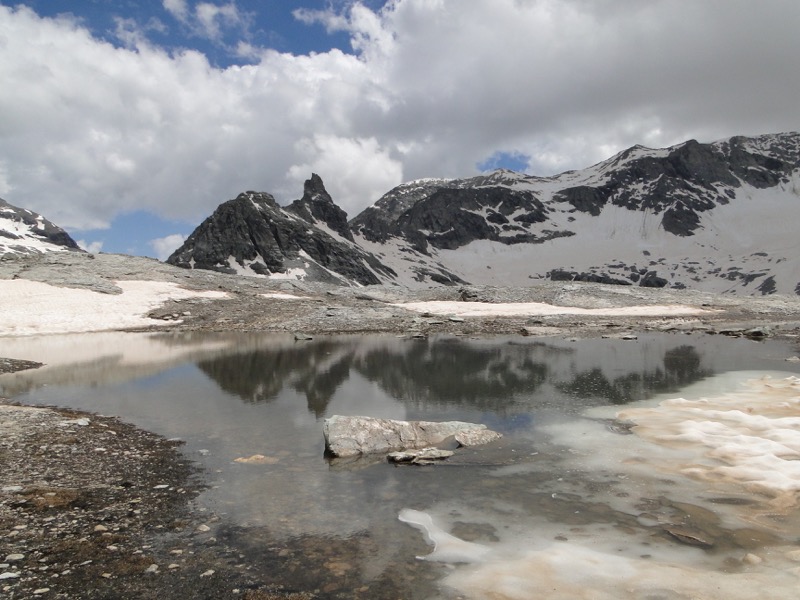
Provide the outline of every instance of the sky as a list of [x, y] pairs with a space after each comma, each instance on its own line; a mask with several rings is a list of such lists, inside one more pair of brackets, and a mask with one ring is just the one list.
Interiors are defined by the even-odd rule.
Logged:
[[540, 176], [589, 166], [635, 144], [661, 148], [692, 139], [707, 142], [732, 136], [800, 130], [800, 35], [800, 3], [795, 0], [151, 0], [33, 0], [0, 4], [0, 199], [40, 213], [65, 229], [88, 250], [165, 257], [221, 203], [247, 190], [270, 192], [282, 205], [300, 197], [311, 172], [319, 174], [335, 201], [352, 217], [399, 183], [423, 177], [467, 177], [502, 166]]

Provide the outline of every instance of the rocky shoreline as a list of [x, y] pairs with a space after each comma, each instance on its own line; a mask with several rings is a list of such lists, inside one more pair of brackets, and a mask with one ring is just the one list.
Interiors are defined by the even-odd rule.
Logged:
[[191, 501], [203, 487], [201, 472], [179, 452], [180, 442], [167, 440], [112, 418], [65, 410], [0, 404], [0, 591], [4, 598], [174, 598], [178, 599], [236, 597], [251, 599], [312, 597], [304, 594], [287, 595], [264, 586], [236, 550], [215, 538], [216, 517], [194, 509]]
[[[235, 531], [222, 531], [216, 518], [197, 509], [192, 501], [203, 488], [203, 475], [180, 453], [179, 442], [169, 441], [114, 419], [59, 409], [22, 407], [0, 400], [0, 592], [6, 598], [158, 598], [185, 599], [237, 597], [253, 600], [268, 598], [369, 598], [374, 589], [355, 593], [345, 580], [334, 590], [314, 587], [325, 577], [302, 573], [309, 560], [301, 548], [268, 548], [258, 562], [235, 542]], [[631, 337], [642, 331], [679, 331], [798, 340], [800, 336], [800, 298], [774, 296], [722, 296], [688, 290], [646, 289], [587, 283], [541, 282], [526, 288], [436, 287], [413, 290], [380, 286], [349, 288], [293, 281], [276, 281], [177, 268], [149, 259], [122, 256], [56, 253], [37, 257], [0, 261], [0, 280], [23, 279], [105, 294], [120, 293], [115, 282], [139, 280], [171, 282], [192, 290], [225, 292], [226, 298], [191, 298], [171, 301], [148, 312], [153, 323], [137, 331], [286, 331], [306, 334], [375, 333], [419, 337], [440, 334], [483, 336], [500, 334], [565, 337]], [[535, 302], [564, 307], [593, 309], [679, 305], [696, 309], [696, 314], [655, 314], [650, 316], [580, 314], [452, 316], [408, 309], [402, 303], [440, 301], [489, 304]], [[279, 571], [289, 565], [297, 571], [295, 581], [309, 581], [307, 590], [280, 589]], [[0, 357], [0, 374], [40, 366], [36, 362]], [[330, 558], [321, 557], [319, 571], [330, 577]]]

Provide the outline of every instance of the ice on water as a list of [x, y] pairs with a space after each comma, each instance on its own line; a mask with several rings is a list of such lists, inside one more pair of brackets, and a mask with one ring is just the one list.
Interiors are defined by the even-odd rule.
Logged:
[[[800, 494], [800, 378], [751, 372], [719, 375], [683, 391], [682, 398], [660, 398], [621, 410], [594, 409], [583, 419], [544, 427], [556, 443], [566, 447], [574, 469], [624, 479], [627, 493], [601, 493], [591, 501], [607, 503], [612, 509], [640, 518], [641, 531], [623, 531], [610, 524], [598, 523], [574, 528], [568, 537], [557, 535], [564, 527], [535, 516], [511, 515], [505, 529], [515, 532], [493, 543], [477, 544], [459, 539], [447, 532], [447, 507], [433, 506], [430, 513], [405, 509], [399, 519], [423, 530], [434, 551], [425, 559], [455, 564], [443, 580], [443, 587], [469, 599], [520, 600], [533, 598], [606, 599], [707, 599], [796, 598], [800, 579], [800, 518], [797, 511]], [[735, 531], [763, 532], [766, 542], [749, 548], [732, 546], [706, 551], [672, 541], [661, 531], [659, 516], [646, 515], [638, 503], [643, 498], [666, 497], [711, 511], [722, 527]], [[633, 435], [623, 436], [610, 432], [598, 416], [614, 415], [620, 420], [634, 423]], [[716, 497], [736, 498], [742, 502], [712, 504], [707, 500]]]

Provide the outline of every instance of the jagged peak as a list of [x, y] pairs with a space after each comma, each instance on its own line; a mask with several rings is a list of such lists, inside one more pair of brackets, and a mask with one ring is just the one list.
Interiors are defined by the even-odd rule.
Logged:
[[310, 178], [304, 182], [304, 187], [303, 200], [320, 200], [333, 203], [333, 199], [327, 191], [324, 185], [322, 178], [316, 173], [312, 173]]

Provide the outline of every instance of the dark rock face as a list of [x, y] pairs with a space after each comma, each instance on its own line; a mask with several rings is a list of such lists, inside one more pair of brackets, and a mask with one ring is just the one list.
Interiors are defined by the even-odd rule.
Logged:
[[[691, 236], [700, 226], [700, 213], [711, 210], [720, 205], [728, 204], [742, 182], [761, 188], [771, 187], [787, 179], [791, 172], [800, 165], [800, 157], [797, 152], [797, 133], [755, 138], [736, 137], [718, 144], [702, 144], [692, 140], [670, 149], [666, 156], [653, 156], [640, 147], [634, 147], [607, 161], [608, 176], [601, 184], [570, 187], [556, 193], [555, 199], [570, 203], [577, 210], [597, 216], [605, 205], [609, 203], [632, 210], [649, 210], [662, 216], [661, 222], [665, 231], [680, 236]], [[768, 139], [770, 146], [764, 149], [766, 155], [753, 150], [753, 144], [766, 143]]]
[[553, 281], [572, 281], [598, 283], [613, 285], [617, 285], [628, 286], [632, 285], [631, 281], [619, 278], [615, 278], [603, 273], [600, 274], [594, 273], [567, 271], [562, 269], [556, 269], [548, 273], [548, 278]]
[[248, 270], [260, 275], [286, 273], [291, 269], [301, 269], [314, 279], [334, 283], [356, 282], [364, 285], [380, 283], [376, 270], [389, 278], [394, 273], [375, 257], [353, 244], [338, 240], [315, 226], [315, 221], [321, 220], [344, 238], [349, 229], [342, 230], [341, 224], [347, 225], [345, 213], [334, 204], [318, 177], [313, 177], [306, 182], [304, 197], [293, 204], [293, 209], [282, 209], [269, 193], [245, 192], [219, 206], [166, 261], [179, 267], [207, 269], [233, 274]]
[[335, 204], [333, 200], [326, 190], [321, 178], [316, 174], [312, 174], [311, 178], [305, 182], [303, 197], [289, 205], [286, 210], [295, 214], [307, 221], [312, 223], [318, 221], [323, 223], [344, 238], [352, 242], [353, 238], [347, 219], [347, 213]]
[[456, 249], [476, 240], [487, 240], [498, 241], [508, 244], [541, 242], [552, 238], [552, 235], [530, 232], [530, 225], [547, 221], [548, 208], [531, 191], [520, 191], [501, 186], [475, 187], [444, 187], [436, 190], [428, 196], [418, 201], [398, 216], [392, 225], [388, 219], [381, 233], [407, 238], [419, 252], [427, 252], [428, 244], [438, 249]]
[[17, 234], [0, 225], [0, 237], [5, 239], [3, 245], [13, 249], [15, 247], [14, 240], [19, 240], [19, 252], [26, 251], [24, 239], [25, 235], [32, 237], [51, 244], [82, 252], [76, 243], [65, 230], [38, 214], [32, 211], [14, 206], [0, 198], [0, 219], [6, 219], [15, 224], [14, 229], [19, 229], [24, 235]]

